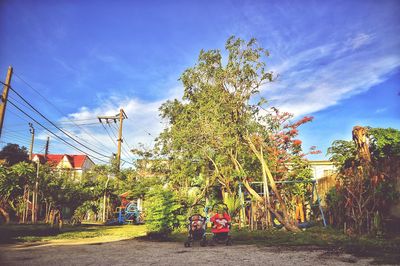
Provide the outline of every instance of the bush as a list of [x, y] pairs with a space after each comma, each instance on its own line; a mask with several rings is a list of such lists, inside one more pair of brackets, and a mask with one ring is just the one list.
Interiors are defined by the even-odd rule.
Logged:
[[174, 228], [180, 223], [180, 216], [178, 213], [180, 212], [181, 206], [179, 202], [173, 192], [161, 186], [155, 186], [146, 194], [146, 198], [144, 202], [144, 206], [146, 215], [146, 221], [147, 227], [150, 233], [154, 233], [166, 236], [171, 233]]
[[99, 208], [98, 203], [94, 201], [85, 201], [85, 202], [76, 209], [75, 209], [74, 213], [73, 218], [77, 219], [80, 221], [87, 219], [87, 215], [91, 213], [92, 217], [90, 220], [94, 220], [93, 218], [98, 214]]

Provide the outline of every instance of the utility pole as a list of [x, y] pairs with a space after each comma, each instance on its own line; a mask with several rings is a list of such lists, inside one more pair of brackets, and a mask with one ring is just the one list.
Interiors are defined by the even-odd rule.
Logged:
[[34, 140], [35, 130], [32, 124], [33, 123], [29, 123], [30, 130], [31, 136], [31, 142], [30, 147], [29, 160], [31, 161], [33, 158], [33, 150]]
[[119, 131], [118, 142], [117, 159], [117, 167], [118, 171], [120, 169], [121, 153], [121, 146], [123, 141], [122, 137], [122, 133], [123, 119], [128, 117], [127, 116], [123, 110], [124, 109], [120, 109], [119, 118]]
[[106, 215], [107, 203], [107, 190], [110, 179], [110, 175], [108, 173], [107, 178], [107, 180], [105, 186], [103, 198], [103, 210], [102, 221], [105, 222], [106, 222], [106, 217], [107, 219]]
[[50, 138], [48, 135], [45, 147], [45, 152], [44, 157], [46, 161], [46, 159], [48, 154], [49, 146], [49, 142]]
[[38, 188], [39, 172], [39, 168], [40, 162], [38, 159], [37, 164], [37, 171], [36, 175], [35, 186], [32, 195], [32, 223], [36, 223], [37, 222], [37, 218], [38, 204], [37, 205], [38, 197]]
[[114, 123], [116, 123], [118, 119], [119, 123], [119, 131], [117, 152], [116, 161], [117, 159], [117, 168], [118, 172], [120, 170], [121, 152], [121, 148], [123, 140], [122, 138], [122, 134], [123, 120], [128, 118], [126, 114], [122, 108], [121, 107], [119, 114], [118, 114], [114, 116], [98, 116], [99, 122], [102, 123], [102, 120], [105, 120], [107, 124], [109, 124], [109, 120], [114, 121]]
[[8, 100], [8, 94], [10, 86], [13, 69], [11, 66], [9, 66], [6, 78], [5, 83], [3, 87], [3, 92], [1, 97], [0, 106], [0, 138], [1, 136], [1, 135], [3, 124], [6, 108], [7, 98]]

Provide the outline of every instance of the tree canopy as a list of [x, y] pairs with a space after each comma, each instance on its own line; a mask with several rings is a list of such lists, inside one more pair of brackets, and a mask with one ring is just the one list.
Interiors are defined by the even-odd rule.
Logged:
[[27, 161], [28, 161], [28, 153], [27, 148], [23, 146], [21, 147], [17, 144], [9, 143], [5, 146], [4, 146], [0, 152], [0, 163], [1, 165], [1, 161], [5, 161], [5, 165], [11, 166], [20, 162]]
[[267, 171], [269, 178], [268, 184], [273, 186], [274, 179], [286, 179], [300, 175], [294, 172], [307, 168], [301, 146], [301, 141], [297, 139], [299, 126], [312, 120], [311, 116], [293, 122], [293, 116], [286, 112], [281, 112], [276, 108], [267, 106], [267, 101], [258, 94], [265, 84], [273, 81], [274, 77], [273, 73], [267, 70], [266, 61], [270, 52], [259, 46], [255, 38], [247, 42], [239, 38], [232, 37], [227, 40], [225, 47], [227, 56], [226, 60], [220, 50], [201, 51], [197, 63], [183, 72], [180, 79], [184, 87], [184, 95], [181, 101], [177, 99], [165, 102], [160, 108], [161, 116], [169, 122], [169, 126], [158, 137], [158, 147], [163, 157], [169, 159], [171, 173], [169, 177], [171, 184], [181, 189], [182, 194], [186, 195], [190, 187], [199, 186], [202, 190], [195, 202], [203, 198], [215, 185], [221, 189], [221, 197], [235, 197], [239, 182], [258, 181], [263, 175], [266, 183]]

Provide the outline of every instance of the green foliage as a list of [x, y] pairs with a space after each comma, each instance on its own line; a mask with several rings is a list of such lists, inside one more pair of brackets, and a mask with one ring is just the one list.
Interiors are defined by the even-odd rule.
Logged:
[[239, 197], [234, 195], [233, 196], [227, 195], [224, 199], [224, 203], [227, 205], [228, 211], [231, 217], [235, 217], [238, 213], [240, 210], [241, 206]]
[[34, 183], [34, 179], [36, 175], [35, 167], [31, 164], [26, 162], [20, 162], [15, 164], [10, 167], [0, 167], [0, 207], [5, 208], [9, 212], [13, 214], [21, 209], [22, 196], [26, 185], [32, 187]]
[[97, 214], [100, 208], [99, 203], [95, 201], [91, 200], [87, 201], [86, 201], [81, 205], [75, 209], [74, 213], [74, 217], [78, 218], [79, 220], [83, 220], [88, 213], [92, 214], [94, 217], [94, 214]]
[[311, 196], [312, 191], [310, 182], [312, 178], [312, 170], [308, 162], [302, 158], [298, 156], [294, 156], [292, 160], [293, 164], [289, 172], [288, 171], [288, 176], [287, 181], [306, 181], [303, 183], [288, 183], [283, 185], [282, 188], [283, 192], [285, 193], [287, 198], [291, 198], [294, 196], [298, 196], [308, 200]]
[[334, 224], [338, 226], [343, 226], [346, 221], [347, 228], [355, 233], [364, 233], [370, 231], [373, 226], [372, 222], [381, 220], [386, 217], [390, 216], [390, 209], [399, 197], [399, 193], [396, 189], [395, 185], [399, 170], [400, 164], [400, 131], [392, 128], [375, 128], [367, 127], [367, 135], [371, 161], [367, 162], [360, 161], [358, 157], [356, 146], [353, 142], [349, 141], [339, 140], [334, 141], [328, 151], [331, 156], [331, 160], [336, 164], [339, 170], [338, 177], [341, 186], [330, 191], [327, 196], [327, 202], [329, 211], [334, 219]]
[[340, 189], [339, 191], [336, 187], [330, 189], [326, 195], [327, 215], [331, 217], [333, 220], [333, 224], [332, 225], [336, 227], [341, 227], [344, 221], [345, 212], [344, 208], [345, 204], [345, 199], [344, 194]]
[[340, 167], [344, 166], [347, 162], [353, 160], [356, 156], [356, 148], [353, 142], [351, 141], [339, 140], [335, 140], [332, 144], [332, 146], [328, 148], [327, 153], [327, 155], [330, 155], [330, 159], [336, 166]]
[[0, 152], [0, 161], [3, 160], [6, 162], [6, 165], [11, 166], [20, 162], [27, 162], [28, 160], [28, 153], [26, 147], [23, 146], [21, 147], [17, 144], [8, 143], [6, 146], [4, 146]]
[[[258, 136], [261, 140], [256, 144], [264, 147], [264, 156], [271, 168], [272, 174], [279, 179], [289, 178], [288, 171], [293, 175], [302, 175], [301, 166], [289, 169], [287, 165], [303, 164], [301, 157], [303, 157], [300, 140], [293, 140], [298, 134], [297, 127], [313, 118], [306, 118], [296, 122], [289, 121], [293, 116], [287, 113], [281, 113], [275, 108], [265, 109], [266, 100], [257, 95], [261, 86], [273, 80], [273, 73], [267, 70], [265, 62], [269, 55], [268, 51], [258, 45], [254, 38], [247, 42], [239, 38], [231, 37], [227, 41], [225, 47], [227, 56], [224, 60], [220, 50], [201, 51], [196, 64], [185, 70], [180, 79], [184, 88], [184, 95], [182, 101], [176, 99], [165, 103], [160, 107], [161, 117], [169, 121], [169, 126], [160, 135], [157, 143], [162, 155], [169, 160], [169, 182], [182, 196], [193, 186], [199, 186], [201, 191], [197, 199], [199, 200], [211, 191], [211, 187], [216, 187], [232, 196], [237, 193], [238, 185], [244, 178], [257, 181], [262, 177], [260, 163], [249, 147], [245, 137], [249, 135]], [[298, 160], [291, 160], [297, 156]]]
[[395, 157], [400, 157], [400, 131], [392, 128], [368, 128], [368, 134], [371, 142], [370, 146], [371, 152], [375, 157], [379, 158], [388, 157], [386, 156]]
[[161, 186], [153, 186], [150, 190], [146, 195], [146, 199], [144, 203], [145, 212], [146, 216], [146, 223], [147, 227], [150, 232], [159, 233], [164, 235], [168, 235], [173, 229], [175, 227], [179, 225], [179, 221], [182, 217], [178, 215], [181, 205], [172, 191]]
[[245, 132], [248, 121], [253, 114], [252, 106], [248, 104], [250, 97], [258, 92], [258, 88], [266, 82], [272, 79], [272, 74], [266, 71], [264, 59], [268, 56], [268, 52], [258, 46], [254, 38], [248, 42], [231, 36], [226, 43], [225, 47], [228, 54], [227, 63], [223, 64], [221, 52], [217, 50], [201, 51], [196, 65], [186, 70], [181, 77], [184, 88], [183, 102], [177, 100], [169, 101], [163, 104], [160, 109], [162, 117], [168, 119], [170, 126], [159, 136], [159, 144], [163, 153], [171, 159], [171, 181], [182, 187], [187, 187], [196, 183], [200, 174], [205, 178], [202, 187], [206, 186], [208, 181], [218, 179], [220, 184], [230, 191], [234, 183], [232, 179], [233, 170], [230, 153], [236, 154], [241, 149], [241, 137]]

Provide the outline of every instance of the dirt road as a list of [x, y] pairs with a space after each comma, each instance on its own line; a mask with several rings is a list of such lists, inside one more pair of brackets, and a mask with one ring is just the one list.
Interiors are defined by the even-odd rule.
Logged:
[[79, 244], [66, 242], [61, 244], [39, 245], [12, 245], [0, 246], [0, 265], [119, 265], [221, 265], [293, 265], [297, 266], [304, 265], [367, 265], [373, 260], [369, 259], [360, 259], [348, 254], [307, 248], [302, 250], [293, 250], [285, 248], [269, 247], [259, 247], [252, 245], [242, 245], [206, 247], [195, 246], [190, 248], [184, 248], [182, 243], [162, 242], [153, 242], [138, 240], [126, 240], [106, 243], [91, 243]]

